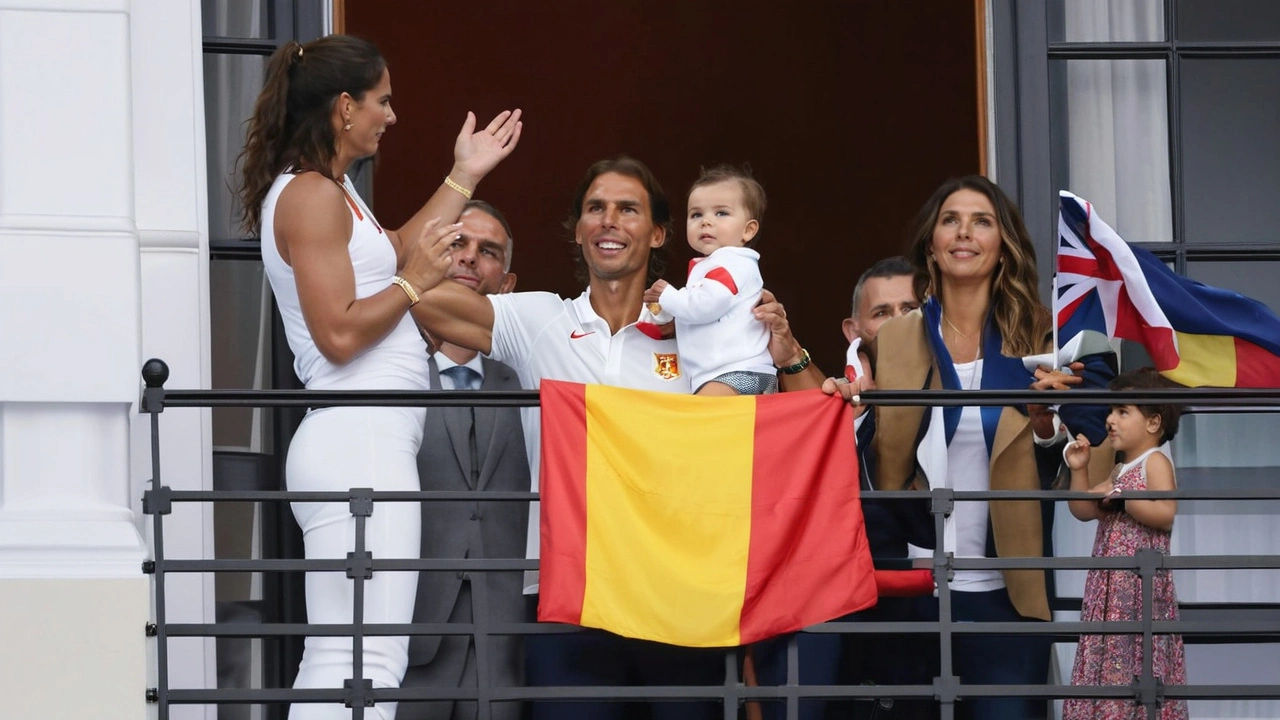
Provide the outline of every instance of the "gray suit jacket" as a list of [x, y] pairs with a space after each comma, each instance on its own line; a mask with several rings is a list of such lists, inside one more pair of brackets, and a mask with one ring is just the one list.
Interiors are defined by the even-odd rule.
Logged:
[[[530, 475], [518, 407], [475, 408], [476, 441], [479, 469], [473, 473], [469, 439], [470, 411], [467, 407], [428, 409], [418, 462], [422, 490], [458, 490], [529, 491]], [[449, 502], [427, 501], [422, 503], [422, 558], [525, 558], [529, 502]], [[525, 611], [522, 572], [472, 572], [474, 613], [484, 613], [491, 622], [523, 622]], [[462, 581], [461, 572], [420, 572], [413, 622], [447, 622], [457, 600]], [[484, 358], [482, 390], [519, 390], [519, 377], [509, 366]], [[409, 665], [423, 665], [434, 660], [441, 642], [439, 636], [410, 636]], [[438, 365], [434, 357], [430, 360], [430, 388], [441, 389]], [[489, 606], [480, 608], [475, 585], [484, 581]]]

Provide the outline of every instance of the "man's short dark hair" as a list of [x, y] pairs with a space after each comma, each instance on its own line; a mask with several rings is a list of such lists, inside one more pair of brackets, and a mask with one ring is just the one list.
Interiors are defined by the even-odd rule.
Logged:
[[892, 256], [878, 261], [861, 275], [856, 283], [852, 298], [852, 312], [851, 317], [857, 317], [859, 310], [860, 300], [866, 283], [872, 278], [914, 277], [916, 271], [913, 265], [903, 256]]
[[[581, 247], [575, 240], [576, 224], [580, 219], [586, 194], [592, 184], [601, 174], [614, 173], [635, 179], [644, 187], [648, 195], [651, 219], [654, 225], [664, 229], [669, 243], [673, 232], [669, 202], [654, 173], [643, 162], [624, 155], [595, 162], [587, 171], [575, 194], [564, 226], [567, 231], [576, 265], [575, 275], [584, 286], [590, 282], [589, 270], [586, 266]], [[668, 251], [668, 243], [664, 243], [661, 247], [651, 248], [646, 281], [649, 285], [661, 278], [666, 267]]]
[[506, 255], [504, 271], [509, 272], [512, 264], [513, 254], [514, 237], [510, 226], [504, 215], [493, 205], [481, 199], [471, 199], [465, 203], [459, 215], [465, 214], [468, 210], [475, 209], [488, 215], [498, 222], [506, 235]]

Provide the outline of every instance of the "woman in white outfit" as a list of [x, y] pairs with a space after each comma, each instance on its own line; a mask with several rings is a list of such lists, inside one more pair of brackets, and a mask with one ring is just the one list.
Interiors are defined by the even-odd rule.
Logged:
[[[398, 230], [381, 227], [345, 175], [353, 161], [375, 154], [383, 132], [395, 123], [387, 65], [373, 44], [350, 36], [330, 36], [307, 44], [287, 43], [269, 59], [264, 86], [248, 124], [246, 145], [241, 155], [243, 220], [250, 231], [260, 228], [264, 264], [281, 312], [296, 372], [309, 390], [426, 390], [428, 373], [427, 355], [411, 312], [419, 293], [439, 283], [450, 263], [449, 248], [458, 229], [452, 223], [480, 180], [515, 148], [521, 130], [520, 111], [502, 113], [478, 133], [470, 112], [455, 145], [455, 166], [426, 204]], [[286, 463], [286, 487], [296, 491], [344, 491], [355, 486], [398, 491], [420, 489], [415, 458], [422, 438], [423, 409], [344, 407], [309, 411], [291, 442]], [[294, 515], [303, 532], [306, 558], [344, 558], [355, 548], [355, 521], [347, 503], [293, 503]], [[378, 502], [366, 526], [366, 547], [375, 559], [419, 557], [420, 511], [414, 503]], [[342, 688], [355, 670], [351, 637], [308, 637], [294, 688]], [[410, 623], [414, 604], [416, 572], [378, 572], [365, 585], [363, 620], [367, 623]], [[353, 622], [353, 582], [342, 572], [308, 572], [306, 579], [307, 618], [313, 623]], [[407, 637], [364, 637], [361, 675], [376, 687], [398, 687], [407, 666]], [[291, 710], [292, 719], [349, 718], [352, 711], [339, 704], [296, 704]], [[378, 703], [373, 717], [389, 719], [395, 716], [395, 703]]]

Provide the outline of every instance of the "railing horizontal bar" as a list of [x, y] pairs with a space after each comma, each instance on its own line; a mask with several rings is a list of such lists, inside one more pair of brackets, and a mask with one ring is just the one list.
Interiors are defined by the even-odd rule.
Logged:
[[[658, 700], [723, 699], [729, 696], [745, 699], [779, 699], [793, 696], [805, 698], [816, 697], [875, 698], [887, 695], [880, 691], [889, 686], [778, 686], [734, 687], [716, 686], [624, 686], [491, 688], [488, 692], [494, 701], [541, 700], [571, 701], [578, 700]], [[170, 689], [167, 698], [173, 704], [215, 704], [257, 702], [341, 702], [345, 696], [345, 690], [235, 689], [208, 690], [188, 689]], [[461, 689], [429, 688], [376, 688], [367, 695], [378, 701], [450, 698], [475, 699], [476, 693]], [[896, 697], [933, 697], [933, 687], [923, 686], [895, 686]], [[1124, 694], [1107, 695], [1127, 697], [1132, 696], [1132, 691], [1126, 688], [1105, 688], [1108, 693], [1124, 690]], [[296, 697], [292, 693], [306, 693]]]
[[[1280, 411], [1280, 388], [1178, 388], [1137, 391], [1116, 391], [1101, 389], [1079, 389], [1067, 391], [1001, 390], [868, 390], [860, 396], [867, 405], [944, 406], [1043, 404], [1136, 404], [1164, 401], [1185, 405], [1240, 407], [1256, 406], [1259, 412]], [[501, 406], [531, 407], [540, 404], [538, 391], [348, 391], [219, 389], [215, 390], [165, 390], [164, 398], [165, 407], [212, 407], [235, 406], [274, 407], [396, 406], [422, 407]]]
[[[348, 570], [346, 559], [297, 559], [166, 559], [155, 563], [166, 572], [179, 573], [226, 572], [339, 572]], [[1140, 567], [1134, 558], [1118, 557], [1023, 557], [1019, 558], [951, 558], [950, 566], [958, 570], [987, 569], [1053, 569], [1058, 570], [1123, 569], [1136, 570]], [[373, 558], [371, 568], [375, 571], [403, 571], [506, 572], [538, 569], [537, 559], [447, 559]], [[1280, 569], [1280, 555], [1199, 555], [1195, 556], [1163, 556], [1160, 567], [1182, 569], [1252, 570]], [[928, 569], [933, 566], [931, 558], [877, 560], [875, 564], [881, 569]]]
[[165, 390], [165, 407], [214, 407], [237, 406], [272, 407], [308, 407], [312, 408], [346, 406], [438, 407], [483, 407], [500, 406], [533, 407], [539, 405], [538, 391], [383, 391], [247, 390]]
[[[285, 502], [347, 502], [352, 498], [349, 492], [335, 491], [183, 491], [173, 490], [166, 493], [171, 502], [198, 502], [215, 501], [260, 502], [274, 501]], [[373, 490], [372, 500], [386, 502], [447, 501], [518, 501], [527, 502], [540, 499], [537, 493], [521, 491], [383, 491]], [[1280, 498], [1280, 489], [1276, 494]]]
[[[349, 502], [351, 493], [339, 491], [193, 491], [169, 490], [165, 493], [170, 502]], [[539, 493], [518, 491], [375, 491], [371, 493], [372, 500], [382, 502], [473, 502], [477, 501], [524, 502], [539, 500]], [[1125, 499], [1234, 500], [1280, 500], [1280, 485], [1274, 488], [1184, 489], [1168, 491], [1125, 491]], [[988, 490], [984, 491], [953, 491], [952, 496], [958, 501], [1021, 500], [1097, 500], [1097, 495], [1082, 491], [1052, 490]], [[929, 491], [875, 491], [869, 499], [899, 501], [923, 501], [930, 497]]]
[[[1134, 557], [1064, 557], [1042, 558], [952, 558], [951, 565], [956, 570], [994, 569], [1089, 569], [1096, 568], [1137, 570], [1139, 566]], [[1280, 555], [1200, 555], [1196, 556], [1162, 556], [1161, 568], [1234, 570], [1253, 569], [1280, 569]]]
[[[1073, 642], [1082, 634], [1141, 634], [1145, 629], [1144, 623], [1137, 621], [1055, 621], [1051, 622], [993, 622], [951, 623], [953, 634], [1005, 634], [1055, 636]], [[267, 623], [174, 623], [165, 625], [169, 637], [228, 637], [241, 638], [305, 636], [332, 637], [353, 636], [354, 626], [346, 624]], [[1153, 621], [1153, 634], [1204, 635], [1238, 635], [1240, 644], [1280, 640], [1280, 621], [1177, 621]], [[944, 628], [941, 622], [838, 622], [824, 623], [807, 628], [803, 632], [817, 634], [873, 635], [878, 634], [938, 634]], [[410, 635], [448, 636], [472, 635], [476, 632], [473, 624], [435, 623], [387, 624], [369, 623], [363, 626], [364, 636], [387, 636]], [[486, 634], [490, 636], [569, 634], [583, 631], [578, 626], [532, 623], [509, 623], [494, 627]]]
[[[838, 686], [809, 685], [805, 686], [764, 686], [727, 688], [723, 686], [666, 686], [628, 687], [624, 686], [491, 688], [488, 695], [495, 701], [538, 700], [636, 700], [723, 699], [730, 695], [736, 698], [770, 700], [790, 698], [904, 698], [933, 697], [935, 690], [930, 686], [885, 685], [881, 686]], [[345, 690], [242, 689], [202, 690], [190, 689], [170, 689], [166, 697], [173, 704], [309, 703], [340, 702], [345, 698]], [[1049, 699], [1062, 698], [1134, 698], [1136, 693], [1131, 687], [1118, 686], [1017, 685], [959, 685], [960, 693], [967, 698], [1014, 696]], [[1225, 698], [1240, 699], [1280, 699], [1280, 685], [1234, 685], [1190, 686], [1164, 685], [1164, 698], [1205, 699]], [[367, 694], [376, 701], [434, 699], [476, 699], [477, 693], [459, 689], [431, 688], [376, 688]]]
[[[172, 573], [201, 572], [339, 572], [348, 570], [348, 562], [344, 559], [296, 559], [235, 559], [191, 560], [169, 559], [155, 562], [166, 571]], [[461, 572], [465, 571], [502, 572], [538, 570], [538, 561], [534, 559], [466, 559], [460, 558], [444, 559], [374, 558], [370, 568], [375, 571], [418, 571], [425, 570]]]

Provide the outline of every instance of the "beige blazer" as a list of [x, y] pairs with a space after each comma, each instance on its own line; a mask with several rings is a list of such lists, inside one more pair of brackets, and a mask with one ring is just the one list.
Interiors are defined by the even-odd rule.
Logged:
[[[940, 375], [925, 333], [922, 312], [916, 311], [882, 325], [876, 340], [869, 349], [877, 388], [901, 390], [922, 389], [933, 368], [929, 389], [942, 389]], [[926, 407], [876, 407], [876, 432], [871, 445], [876, 458], [875, 485], [881, 490], [929, 489], [929, 481], [917, 470], [916, 457], [918, 439]], [[1005, 407], [1000, 415], [990, 457], [989, 474], [991, 490], [1040, 490], [1030, 419], [1012, 407]], [[1016, 501], [1002, 500], [989, 503], [997, 557], [1042, 557], [1044, 553], [1040, 500]], [[1051, 620], [1043, 569], [1007, 569], [1003, 573], [1011, 601], [1021, 616]], [[1108, 441], [1093, 451], [1089, 469], [1091, 485], [1106, 478], [1115, 459]], [[887, 361], [877, 364], [876, 357], [884, 357]]]

